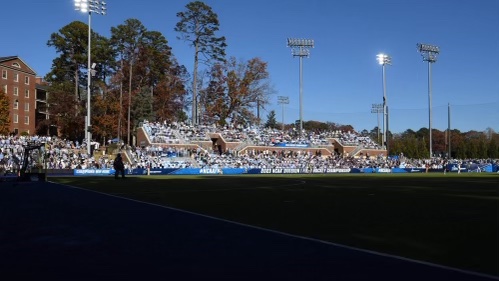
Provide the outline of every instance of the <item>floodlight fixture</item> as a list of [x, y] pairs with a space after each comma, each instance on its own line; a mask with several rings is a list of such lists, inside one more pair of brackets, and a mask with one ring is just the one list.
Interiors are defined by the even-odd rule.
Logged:
[[278, 104], [288, 104], [289, 102], [289, 97], [285, 96], [278, 96]]
[[302, 108], [303, 100], [303, 57], [310, 57], [310, 48], [314, 48], [315, 44], [313, 39], [293, 38], [287, 38], [287, 46], [291, 48], [293, 57], [299, 57], [299, 75], [300, 83], [299, 81], [300, 86], [299, 91], [299, 101], [300, 111], [299, 115], [300, 123], [300, 136], [303, 132], [303, 106]]
[[378, 62], [380, 65], [384, 65], [386, 64], [391, 65], [391, 57], [385, 54], [381, 53], [382, 54], [378, 54], [377, 57]]
[[85, 13], [95, 13], [105, 15], [107, 10], [107, 6], [106, 8], [107, 3], [103, 1], [91, 0], [74, 0], [75, 10], [78, 10]]
[[290, 38], [287, 39], [288, 43], [288, 46], [293, 47], [293, 46], [300, 47], [306, 47], [313, 48], [314, 46], [314, 40], [312, 39], [291, 38]]
[[417, 46], [419, 51], [422, 52], [430, 52], [437, 53], [437, 55], [440, 51], [438, 46], [430, 45], [431, 44], [418, 43]]
[[310, 55], [310, 48], [314, 48], [314, 41], [315, 40], [311, 39], [287, 38], [287, 47], [291, 47], [292, 55], [295, 57], [309, 57]]
[[434, 157], [433, 156], [432, 141], [432, 86], [431, 69], [431, 65], [437, 61], [437, 56], [440, 52], [440, 48], [437, 46], [428, 44], [418, 43], [417, 46], [418, 51], [422, 54], [423, 60], [428, 62], [428, 91], [429, 125], [429, 150], [430, 158]]
[[371, 111], [371, 113], [381, 113], [382, 111], [382, 104], [372, 104]]
[[436, 62], [437, 60], [437, 56], [440, 52], [440, 48], [437, 46], [432, 45], [428, 44], [418, 43], [417, 46], [418, 52], [420, 52], [423, 58], [423, 61], [427, 61], [431, 63]]
[[91, 77], [95, 75], [94, 67], [96, 66], [91, 64], [91, 14], [94, 13], [104, 15], [106, 14], [106, 7], [107, 3], [103, 1], [91, 0], [74, 0], [75, 9], [84, 13], [88, 13], [88, 48], [87, 83], [87, 114], [85, 122], [85, 137], [87, 141], [87, 153], [90, 158], [91, 151], [91, 91]]

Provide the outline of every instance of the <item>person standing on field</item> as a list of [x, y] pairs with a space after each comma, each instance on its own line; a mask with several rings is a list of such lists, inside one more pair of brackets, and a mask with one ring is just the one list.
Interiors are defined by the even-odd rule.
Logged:
[[125, 179], [125, 172], [123, 160], [121, 156], [121, 153], [118, 153], [113, 163], [113, 166], [115, 170], [115, 179], [118, 179], [119, 177], [120, 172], [123, 179], [124, 177]]

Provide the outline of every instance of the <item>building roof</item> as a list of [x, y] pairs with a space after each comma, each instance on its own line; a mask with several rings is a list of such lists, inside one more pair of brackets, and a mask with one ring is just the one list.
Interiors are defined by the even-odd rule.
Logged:
[[18, 56], [8, 56], [6, 57], [0, 57], [0, 63], [7, 62], [7, 61], [16, 60], [16, 59], [21, 61], [32, 73], [36, 75], [36, 72], [25, 62]]
[[17, 58], [17, 56], [9, 56], [7, 57], [0, 57], [0, 62], [5, 61], [11, 60]]
[[35, 86], [36, 89], [38, 89], [46, 91], [48, 90], [49, 86], [45, 84], [42, 84], [36, 83]]

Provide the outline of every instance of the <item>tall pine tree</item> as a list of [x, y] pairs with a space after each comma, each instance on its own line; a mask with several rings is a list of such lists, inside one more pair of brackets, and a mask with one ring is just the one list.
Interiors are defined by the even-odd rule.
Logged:
[[187, 42], [194, 48], [194, 65], [192, 85], [192, 124], [198, 124], [198, 97], [197, 85], [198, 63], [202, 62], [208, 65], [213, 61], [225, 61], [225, 48], [227, 47], [225, 37], [218, 37], [214, 34], [219, 30], [219, 22], [217, 14], [213, 11], [211, 7], [200, 1], [194, 1], [186, 5], [186, 11], [177, 13], [177, 16], [180, 20], [173, 29], [181, 35], [177, 37]]

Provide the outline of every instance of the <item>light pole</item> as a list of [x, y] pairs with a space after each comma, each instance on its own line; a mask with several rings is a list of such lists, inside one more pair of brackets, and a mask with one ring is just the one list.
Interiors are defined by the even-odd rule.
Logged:
[[130, 53], [129, 77], [128, 94], [128, 115], [127, 126], [128, 124], [127, 133], [127, 143], [130, 147], [132, 145], [130, 129], [131, 117], [132, 87], [132, 75], [133, 65], [137, 56], [139, 52], [139, 48], [135, 48], [132, 53]]
[[439, 47], [433, 45], [417, 43], [417, 47], [418, 51], [422, 54], [423, 60], [428, 62], [428, 93], [429, 115], [429, 147], [430, 159], [433, 155], [432, 146], [432, 91], [431, 68], [431, 64], [437, 61], [437, 56], [440, 52]]
[[378, 63], [383, 66], [382, 67], [382, 74], [383, 96], [383, 137], [382, 144], [385, 149], [388, 150], [387, 134], [388, 128], [388, 117], [387, 106], [386, 85], [386, 65], [391, 65], [391, 57], [385, 54], [378, 54], [377, 57]]
[[299, 106], [300, 132], [300, 136], [303, 131], [303, 110], [302, 106], [303, 100], [302, 95], [303, 97], [303, 63], [302, 61], [303, 57], [309, 57], [310, 53], [310, 48], [314, 47], [314, 39], [305, 39], [287, 38], [287, 46], [292, 48], [292, 53], [293, 57], [299, 57]]
[[281, 104], [282, 106], [282, 131], [284, 131], [284, 106], [285, 104], [289, 104], [289, 97], [287, 96], [278, 96], [278, 104]]
[[87, 140], [87, 153], [90, 157], [91, 151], [91, 92], [91, 78], [92, 74], [91, 61], [91, 14], [94, 13], [104, 15], [106, 14], [106, 4], [104, 1], [90, 0], [74, 0], [75, 10], [78, 10], [84, 13], [88, 13], [88, 52], [87, 81], [87, 114], [85, 122], [85, 136]]
[[383, 105], [381, 104], [372, 104], [371, 113], [376, 113], [377, 117], [377, 138], [378, 144], [380, 141], [380, 126], [379, 113], [383, 113]]
[[448, 107], [448, 130], [447, 128], [448, 134], [448, 157], [446, 158], [450, 159], [451, 157], [451, 107], [449, 102]]

